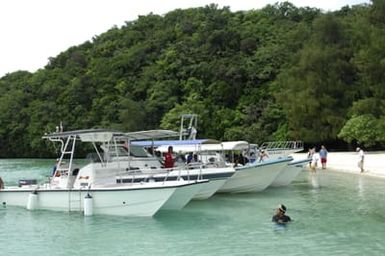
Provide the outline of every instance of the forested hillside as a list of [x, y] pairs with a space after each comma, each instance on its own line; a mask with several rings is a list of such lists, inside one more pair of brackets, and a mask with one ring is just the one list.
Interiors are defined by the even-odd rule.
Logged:
[[172, 11], [163, 16], [149, 14], [120, 27], [115, 27], [83, 44], [74, 46], [51, 58], [46, 66], [34, 73], [20, 71], [8, 74], [0, 79], [0, 157], [17, 157], [48, 156], [50, 149], [40, 137], [46, 132], [52, 132], [61, 120], [66, 130], [100, 127], [130, 131], [161, 128], [178, 130], [180, 114], [194, 113], [199, 115], [198, 136], [227, 140], [243, 139], [256, 143], [269, 140], [299, 139], [309, 143], [330, 143], [342, 140], [367, 146], [384, 145], [385, 138], [385, 0], [373, 0], [373, 4], [345, 7], [338, 11], [325, 13], [313, 8], [298, 8], [288, 2], [269, 6], [262, 9], [238, 12], [212, 5], [200, 8]]

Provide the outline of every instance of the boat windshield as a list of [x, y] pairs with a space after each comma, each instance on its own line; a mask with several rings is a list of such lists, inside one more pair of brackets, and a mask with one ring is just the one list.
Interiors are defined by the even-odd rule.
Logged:
[[[151, 157], [151, 155], [141, 146], [134, 145], [130, 145], [130, 155], [136, 157]], [[126, 154], [127, 156], [127, 153]]]
[[[107, 151], [109, 155], [109, 156], [114, 157], [118, 156], [119, 157], [127, 157], [128, 155], [127, 149], [125, 145], [117, 145], [116, 147], [112, 145], [110, 146], [109, 146]], [[139, 157], [150, 157], [149, 153], [141, 146], [134, 145], [130, 145], [130, 156]]]

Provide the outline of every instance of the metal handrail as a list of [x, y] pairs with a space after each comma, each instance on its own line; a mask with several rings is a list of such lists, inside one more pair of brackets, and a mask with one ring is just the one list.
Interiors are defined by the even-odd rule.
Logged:
[[259, 147], [262, 149], [269, 150], [273, 151], [271, 150], [303, 150], [304, 146], [302, 141], [275, 141], [271, 142], [265, 142]]

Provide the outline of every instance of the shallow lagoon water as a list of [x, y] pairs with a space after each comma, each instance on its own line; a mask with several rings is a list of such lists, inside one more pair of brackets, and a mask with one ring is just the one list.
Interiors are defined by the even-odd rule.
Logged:
[[[151, 218], [142, 218], [102, 216], [83, 217], [80, 213], [70, 213], [43, 211], [30, 212], [22, 208], [12, 207], [0, 208], [0, 237], [1, 255], [193, 255], [385, 255], [385, 180], [359, 175], [326, 171], [319, 171], [315, 175], [304, 171], [290, 186], [282, 188], [272, 188], [259, 193], [234, 195], [225, 194], [217, 195], [205, 201], [193, 201], [180, 211], [161, 212]], [[0, 161], [0, 175], [7, 184], [17, 184], [18, 178], [36, 178], [42, 180], [51, 173], [52, 160], [4, 160]], [[270, 220], [278, 203], [284, 203], [288, 209], [287, 213], [294, 221], [285, 227], [276, 226]]]

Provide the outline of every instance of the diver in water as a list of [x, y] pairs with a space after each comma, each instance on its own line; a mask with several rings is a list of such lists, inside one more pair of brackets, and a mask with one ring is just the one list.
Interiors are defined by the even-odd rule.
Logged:
[[272, 217], [272, 221], [278, 224], [285, 224], [290, 222], [291, 220], [291, 218], [289, 216], [285, 215], [286, 211], [286, 207], [282, 204], [280, 204], [276, 210], [276, 214]]

